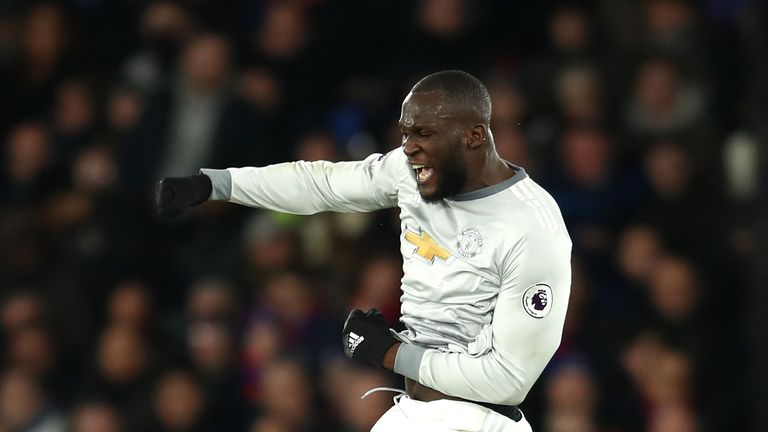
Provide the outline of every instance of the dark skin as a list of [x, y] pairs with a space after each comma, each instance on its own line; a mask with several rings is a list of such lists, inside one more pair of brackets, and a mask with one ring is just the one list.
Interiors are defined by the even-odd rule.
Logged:
[[[405, 97], [399, 122], [403, 136], [402, 147], [411, 164], [426, 164], [432, 167], [433, 173], [426, 181], [417, 182], [421, 196], [426, 201], [438, 201], [458, 193], [466, 193], [497, 184], [511, 177], [515, 172], [496, 152], [490, 128], [490, 113], [485, 113], [475, 107], [459, 105], [448, 100], [442, 91], [412, 92]], [[426, 401], [441, 399], [454, 399], [406, 377], [406, 390], [413, 399]], [[386, 369], [393, 370], [397, 351], [400, 345], [399, 341], [387, 350], [381, 364]], [[459, 176], [463, 181], [452, 185], [450, 180], [440, 176]]]
[[[473, 107], [459, 105], [448, 100], [442, 91], [412, 92], [404, 99], [399, 123], [403, 136], [402, 147], [410, 163], [427, 164], [433, 168], [434, 173], [427, 181], [418, 182], [419, 192], [426, 201], [437, 201], [455, 194], [469, 192], [499, 183], [510, 177], [515, 173], [501, 158], [496, 151], [489, 125], [490, 116]], [[462, 177], [460, 183], [454, 184], [457, 177]]]

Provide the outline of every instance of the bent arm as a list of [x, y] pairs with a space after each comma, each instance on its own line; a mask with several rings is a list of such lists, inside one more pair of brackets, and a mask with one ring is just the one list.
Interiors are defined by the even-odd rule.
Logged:
[[405, 156], [401, 150], [397, 149], [384, 155], [374, 154], [362, 161], [333, 163], [325, 161], [308, 162], [304, 161], [277, 164], [264, 167], [231, 168], [224, 170], [202, 169], [202, 173], [210, 177], [213, 184], [212, 200], [224, 200], [241, 205], [297, 214], [312, 214], [325, 211], [350, 212], [364, 212], [397, 206], [397, 189], [400, 179], [408, 173]]
[[[485, 354], [475, 357], [460, 352], [443, 352], [405, 343], [399, 346], [395, 362], [395, 371], [445, 394], [476, 401], [510, 405], [517, 405], [523, 400], [550, 360], [560, 343], [570, 290], [570, 255], [571, 245], [565, 230], [536, 233], [521, 241], [515, 248], [509, 261], [496, 305], [492, 324], [493, 338], [493, 348]], [[538, 317], [531, 315], [523, 304], [526, 291], [543, 283], [552, 289], [548, 299], [550, 308], [546, 316]], [[532, 309], [534, 315], [540, 314], [538, 310]]]

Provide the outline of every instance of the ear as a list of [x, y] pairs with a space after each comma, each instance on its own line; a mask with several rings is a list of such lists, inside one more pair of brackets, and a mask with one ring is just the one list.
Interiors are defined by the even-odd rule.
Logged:
[[487, 138], [487, 134], [488, 132], [485, 125], [481, 124], [476, 124], [470, 128], [467, 132], [467, 147], [471, 149], [478, 148], [484, 144]]

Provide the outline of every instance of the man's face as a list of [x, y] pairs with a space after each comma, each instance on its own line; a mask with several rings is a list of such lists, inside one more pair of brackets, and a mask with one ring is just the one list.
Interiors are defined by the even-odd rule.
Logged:
[[441, 92], [412, 92], [404, 99], [399, 123], [402, 134], [402, 147], [411, 164], [420, 194], [426, 202], [435, 202], [462, 192], [467, 178], [467, 171], [464, 155], [464, 142], [462, 129], [454, 114], [450, 112]]

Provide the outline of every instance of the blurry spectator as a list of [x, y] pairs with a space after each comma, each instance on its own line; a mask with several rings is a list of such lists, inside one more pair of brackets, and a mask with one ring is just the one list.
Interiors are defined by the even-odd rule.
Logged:
[[661, 142], [654, 145], [649, 151], [646, 160], [647, 173], [652, 186], [654, 190], [662, 199], [671, 200], [678, 199], [685, 196], [686, 192], [690, 191], [690, 185], [692, 173], [689, 159], [684, 150], [674, 143]]
[[651, 272], [649, 282], [650, 296], [654, 307], [661, 319], [669, 323], [681, 324], [688, 323], [695, 317], [700, 295], [700, 289], [694, 271], [689, 262], [683, 259], [672, 257], [666, 257], [657, 261]]
[[356, 309], [366, 310], [373, 308], [378, 309], [385, 317], [389, 326], [396, 327], [400, 313], [399, 297], [400, 293], [400, 280], [402, 276], [402, 267], [399, 258], [386, 255], [380, 255], [369, 258], [363, 265], [359, 282], [346, 309]]
[[535, 176], [538, 172], [538, 165], [534, 160], [533, 155], [531, 154], [528, 140], [519, 126], [515, 126], [508, 124], [503, 124], [493, 129], [494, 138], [497, 151], [502, 158], [516, 165], [524, 168], [527, 173]]
[[593, 253], [603, 252], [608, 245], [609, 237], [608, 227], [615, 225], [621, 217], [618, 199], [606, 199], [620, 194], [621, 184], [614, 179], [613, 152], [610, 139], [602, 130], [591, 128], [580, 127], [566, 130], [562, 139], [559, 160], [563, 178], [554, 180], [555, 185], [551, 188], [552, 194], [558, 202], [575, 244]]
[[655, 134], [679, 131], [689, 127], [697, 118], [700, 113], [702, 100], [700, 95], [690, 88], [685, 88], [676, 68], [671, 62], [661, 59], [650, 59], [643, 64], [639, 71], [635, 82], [634, 95], [629, 106], [628, 117], [629, 125], [634, 132], [640, 134]]
[[158, 1], [149, 4], [142, 14], [139, 31], [143, 45], [142, 50], [132, 56], [124, 66], [124, 73], [129, 83], [146, 93], [156, 90], [167, 80], [176, 61], [178, 53], [191, 35], [193, 22], [179, 2], [171, 1]]
[[427, 33], [448, 39], [456, 37], [465, 30], [467, 24], [465, 16], [467, 8], [463, 0], [438, 1], [432, 0], [425, 0], [420, 2], [419, 19], [423, 30]]
[[53, 100], [54, 88], [72, 58], [66, 55], [70, 40], [70, 35], [68, 19], [56, 2], [44, 1], [31, 6], [27, 12], [22, 25], [20, 48], [12, 97], [14, 101], [16, 119], [40, 118], [49, 112], [49, 100]]
[[66, 230], [71, 230], [76, 227], [84, 225], [94, 209], [94, 201], [84, 194], [73, 190], [66, 190], [55, 195], [46, 201], [42, 210], [41, 221], [44, 227], [49, 230], [64, 234]]
[[87, 397], [97, 397], [115, 406], [124, 416], [126, 429], [131, 430], [145, 429], [148, 416], [148, 409], [147, 402], [150, 396], [151, 384], [149, 373], [150, 363], [150, 353], [146, 342], [136, 330], [128, 327], [113, 325], [105, 329], [101, 335], [95, 357], [95, 368], [86, 377], [87, 384], [81, 389]]
[[529, 114], [528, 102], [522, 94], [518, 86], [510, 82], [509, 76], [497, 76], [488, 81], [488, 88], [493, 105], [493, 113], [491, 121], [491, 125], [497, 150], [501, 157], [512, 163], [525, 168], [528, 173], [533, 173], [537, 170], [526, 133]]
[[669, 56], [673, 56], [690, 70], [705, 76], [709, 70], [708, 50], [705, 46], [705, 37], [701, 34], [698, 22], [699, 18], [692, 2], [685, 0], [648, 0], [644, 2], [645, 36], [648, 51], [656, 52]]
[[416, 26], [412, 34], [405, 33], [409, 36], [409, 43], [414, 52], [420, 52], [431, 51], [430, 56], [409, 59], [408, 64], [409, 72], [415, 75], [427, 70], [434, 70], [448, 67], [471, 68], [478, 56], [478, 50], [472, 48], [472, 42], [475, 36], [474, 29], [479, 17], [476, 16], [479, 11], [468, 6], [468, 2], [464, 0], [419, 0], [416, 11], [415, 22]]
[[392, 405], [392, 393], [387, 391], [378, 391], [370, 394], [363, 399], [360, 398], [370, 390], [380, 387], [386, 387], [391, 385], [387, 376], [378, 371], [361, 369], [351, 364], [345, 359], [339, 358], [325, 363], [323, 381], [323, 391], [328, 399], [334, 414], [339, 419], [340, 423], [335, 430], [354, 431], [369, 431], [375, 423]]
[[591, 376], [583, 366], [578, 364], [564, 364], [548, 377], [546, 390], [547, 394], [547, 430], [554, 432], [581, 432], [598, 431], [595, 419], [596, 403], [596, 389]]
[[662, 406], [652, 417], [648, 431], [651, 432], [696, 432], [700, 430], [698, 423], [690, 408], [678, 405]]
[[119, 414], [115, 408], [107, 403], [96, 401], [89, 401], [77, 405], [73, 410], [71, 424], [70, 428], [71, 432], [119, 432], [123, 431], [122, 423]]
[[589, 47], [591, 35], [590, 23], [585, 11], [572, 6], [565, 6], [556, 10], [550, 18], [549, 25], [549, 30], [551, 41], [555, 50], [564, 53], [578, 53], [583, 52]]
[[274, 61], [280, 63], [290, 60], [300, 54], [306, 42], [306, 34], [307, 26], [304, 8], [299, 1], [292, 2], [282, 2], [269, 5], [266, 10], [262, 26], [256, 38], [256, 44], [261, 54]]
[[205, 377], [215, 378], [222, 375], [227, 374], [228, 370], [233, 366], [233, 357], [232, 336], [226, 327], [222, 325], [203, 322], [197, 322], [189, 325], [188, 336], [188, 342], [190, 349], [192, 362], [198, 371]]
[[313, 393], [307, 372], [299, 361], [293, 360], [277, 360], [266, 366], [263, 384], [263, 395], [259, 402], [259, 406], [263, 411], [264, 415], [271, 418], [284, 425], [290, 430], [303, 430], [312, 431], [314, 426]]
[[656, 362], [663, 350], [667, 349], [662, 338], [658, 333], [645, 329], [634, 333], [624, 332], [626, 339], [616, 355], [610, 356], [611, 365], [615, 363], [620, 365], [620, 369], [610, 376], [611, 380], [605, 383], [603, 394], [609, 394], [618, 395], [614, 398], [609, 398], [604, 401], [607, 412], [602, 413], [606, 423], [618, 429], [635, 430], [644, 430], [648, 417], [648, 401], [645, 392], [646, 383], [651, 380], [657, 366]]
[[98, 197], [113, 190], [118, 177], [117, 166], [113, 153], [107, 148], [103, 146], [94, 146], [85, 149], [78, 154], [73, 164], [72, 182], [75, 189], [94, 195]]
[[47, 432], [63, 432], [65, 428], [64, 419], [48, 399], [44, 391], [36, 380], [29, 375], [21, 371], [13, 369], [4, 370], [0, 378], [0, 427], [12, 431]]
[[283, 93], [282, 89], [274, 73], [266, 67], [251, 67], [243, 72], [240, 82], [240, 92], [246, 101], [262, 113], [266, 113], [270, 117], [275, 116], [276, 112], [282, 105]]
[[617, 254], [617, 262], [619, 270], [627, 281], [635, 285], [645, 285], [660, 256], [662, 245], [658, 233], [651, 227], [644, 225], [630, 225], [624, 229], [618, 241]]
[[153, 307], [149, 292], [146, 286], [143, 282], [136, 280], [127, 280], [118, 284], [109, 297], [107, 306], [109, 324], [112, 325], [140, 332], [150, 329], [152, 326], [152, 311]]
[[268, 281], [263, 287], [259, 304], [264, 311], [274, 317], [280, 327], [280, 341], [284, 349], [306, 353], [313, 352], [313, 357], [322, 355], [328, 346], [335, 346], [335, 332], [330, 330], [326, 319], [323, 315], [323, 305], [317, 295], [315, 286], [305, 277], [297, 273], [285, 273], [276, 276]]
[[40, 273], [40, 269], [49, 263], [49, 252], [46, 247], [43, 234], [36, 223], [36, 214], [30, 210], [17, 209], [2, 213], [0, 220], [0, 276], [7, 285], [38, 283], [46, 276]]
[[333, 136], [329, 133], [320, 131], [315, 133], [311, 133], [303, 137], [298, 143], [295, 160], [314, 161], [318, 161], [322, 160], [334, 162], [340, 159], [336, 148], [337, 146]]
[[[645, 159], [645, 171], [653, 192], [653, 197], [645, 205], [641, 213], [645, 219], [655, 226], [664, 237], [669, 248], [702, 258], [715, 257], [723, 241], [723, 235], [712, 230], [720, 224], [722, 210], [712, 203], [720, 198], [721, 189], [715, 184], [713, 176], [698, 177], [690, 155], [682, 146], [673, 142], [657, 142], [650, 148]], [[699, 242], [706, 236], [708, 240], [704, 245]], [[686, 224], [680, 224], [675, 221], [685, 220]]]
[[223, 168], [228, 166], [261, 165], [271, 162], [270, 149], [263, 137], [264, 132], [254, 111], [231, 92], [232, 58], [230, 41], [220, 34], [204, 34], [195, 37], [184, 48], [179, 63], [179, 75], [169, 87], [164, 87], [151, 98], [138, 129], [125, 150], [125, 171], [127, 183], [136, 187], [143, 186], [158, 177], [188, 175], [203, 167]]
[[42, 124], [35, 123], [19, 124], [11, 133], [6, 143], [4, 159], [5, 163], [2, 169], [2, 190], [4, 205], [11, 203], [23, 204], [38, 200], [50, 193], [54, 183], [58, 180], [54, 174], [53, 168], [55, 163], [54, 154], [48, 133]]
[[571, 291], [568, 304], [568, 313], [564, 326], [561, 344], [555, 354], [555, 359], [568, 358], [572, 355], [582, 355], [587, 350], [593, 347], [590, 339], [583, 336], [586, 334], [594, 333], [589, 326], [593, 323], [589, 318], [589, 313], [601, 307], [591, 303], [597, 303], [594, 299], [592, 284], [582, 264], [578, 259], [573, 259], [572, 264], [572, 278]]
[[310, 319], [317, 305], [313, 290], [308, 280], [298, 274], [286, 273], [277, 276], [267, 282], [264, 287], [260, 304], [267, 310], [275, 315], [281, 324], [291, 331], [299, 331], [305, 322]]
[[136, 382], [146, 372], [149, 360], [146, 350], [145, 342], [135, 329], [118, 324], [114, 324], [106, 329], [101, 337], [98, 353], [98, 371], [103, 377], [108, 385], [122, 386]]
[[74, 79], [63, 82], [56, 87], [55, 104], [53, 116], [54, 131], [56, 136], [56, 149], [61, 159], [71, 160], [76, 152], [83, 148], [92, 138], [95, 131], [97, 118], [97, 107], [92, 93], [83, 80]]
[[[279, 112], [267, 113], [268, 126], [271, 139], [281, 144], [269, 151], [269, 156], [275, 160], [290, 160], [293, 154], [294, 141], [309, 130], [322, 126], [335, 95], [336, 83], [342, 78], [333, 72], [333, 64], [355, 60], [343, 54], [344, 50], [338, 44], [348, 45], [345, 34], [317, 34], [313, 19], [313, 7], [323, 8], [316, 2], [286, 1], [266, 3], [249, 36], [249, 63], [257, 72], [261, 86], [265, 91], [258, 99], [262, 107], [275, 103], [280, 107]], [[305, 72], [312, 69], [311, 75]]]
[[3, 299], [0, 311], [0, 322], [2, 326], [2, 331], [5, 335], [9, 335], [28, 327], [33, 327], [43, 322], [44, 308], [43, 300], [37, 295], [29, 291], [21, 291], [10, 295]]
[[717, 131], [717, 122], [709, 117], [706, 108], [706, 96], [696, 83], [686, 79], [673, 61], [664, 58], [654, 57], [643, 62], [636, 75], [633, 92], [626, 107], [626, 124], [633, 139], [637, 142], [675, 134], [684, 136], [696, 143], [697, 160], [702, 167], [711, 166], [716, 155], [712, 148]]
[[661, 352], [664, 348], [662, 340], [658, 334], [650, 332], [643, 332], [634, 337], [627, 345], [621, 354], [621, 361], [624, 368], [635, 383], [643, 383], [649, 380], [651, 375], [655, 373], [654, 367], [655, 367], [654, 361], [658, 358]]
[[636, 329], [640, 326], [646, 324], [652, 312], [652, 308], [648, 290], [649, 280], [664, 251], [659, 232], [651, 226], [639, 223], [627, 225], [618, 235], [615, 254], [613, 260], [616, 267], [616, 274], [608, 278], [609, 282], [602, 286], [596, 296], [599, 300], [599, 308], [602, 316], [613, 321], [618, 324], [605, 329], [613, 333], [612, 341], [617, 342], [623, 338], [622, 332]]
[[50, 379], [54, 368], [57, 364], [58, 357], [50, 335], [45, 329], [40, 326], [31, 326], [16, 331], [10, 336], [8, 344], [9, 348], [8, 363], [13, 368], [26, 373], [45, 383]]
[[182, 370], [174, 370], [166, 373], [159, 378], [154, 394], [153, 401], [154, 413], [158, 423], [156, 431], [179, 432], [205, 431], [209, 430], [205, 422], [205, 398], [200, 384], [189, 372]]
[[241, 394], [241, 384], [242, 378], [238, 371], [235, 341], [231, 330], [224, 324], [213, 322], [198, 321], [190, 324], [187, 331], [187, 344], [189, 348], [191, 362], [196, 374], [200, 379], [200, 384], [206, 397], [211, 427], [221, 430], [241, 430], [247, 418], [248, 409], [244, 399]]
[[243, 394], [249, 400], [259, 400], [262, 396], [262, 383], [265, 366], [278, 358], [282, 350], [281, 331], [275, 319], [267, 314], [253, 316], [245, 328], [242, 342]]
[[285, 425], [275, 418], [262, 416], [256, 419], [252, 424], [248, 432], [290, 432], [295, 429], [293, 429]]
[[[179, 176], [193, 172], [209, 158], [213, 149], [212, 137], [216, 132], [216, 123], [221, 120], [220, 102], [229, 72], [229, 45], [223, 37], [210, 35], [195, 39], [185, 49], [181, 63], [182, 77], [176, 89], [176, 105], [170, 125], [170, 137], [165, 157], [156, 176]], [[178, 158], [183, 153], [184, 158]]]
[[550, 49], [546, 54], [539, 55], [526, 63], [523, 73], [524, 88], [532, 110], [537, 115], [548, 116], [548, 112], [554, 110], [556, 99], [554, 91], [558, 90], [553, 84], [558, 83], [556, 77], [563, 74], [564, 70], [577, 64], [588, 64], [594, 61], [592, 47], [593, 30], [590, 18], [585, 10], [572, 4], [567, 4], [554, 9], [549, 17], [548, 30]]
[[138, 91], [126, 86], [122, 86], [115, 89], [109, 96], [106, 105], [106, 122], [112, 139], [119, 142], [132, 130], [136, 127], [143, 111], [145, 102], [144, 97]]
[[187, 298], [186, 307], [186, 313], [189, 321], [193, 322], [202, 321], [212, 321], [233, 322], [237, 314], [237, 308], [234, 289], [226, 279], [215, 277], [206, 277], [198, 280], [194, 283]]
[[249, 317], [249, 324], [245, 333], [245, 347], [243, 365], [245, 391], [254, 398], [262, 397], [265, 391], [266, 367], [270, 362], [284, 354], [300, 355], [307, 359], [308, 366], [315, 367], [314, 363], [335, 348], [335, 331], [330, 326], [312, 286], [306, 278], [296, 273], [283, 273], [272, 278], [264, 286]]
[[244, 225], [245, 267], [250, 284], [255, 285], [272, 275], [292, 268], [298, 265], [299, 251], [298, 240], [294, 232], [283, 223], [277, 221], [275, 215], [267, 212], [255, 212]]
[[599, 188], [609, 180], [611, 164], [611, 147], [607, 136], [601, 130], [584, 128], [575, 128], [568, 131], [563, 140], [561, 156], [563, 160], [563, 167], [568, 180], [574, 187], [587, 190]]
[[595, 70], [586, 66], [578, 66], [574, 65], [563, 69], [561, 73], [555, 79], [555, 93], [561, 117], [564, 124], [569, 125], [579, 125], [600, 124], [604, 119], [600, 79]]
[[691, 376], [692, 360], [682, 352], [664, 349], [654, 358], [649, 359], [653, 373], [647, 375], [643, 381], [639, 383], [643, 388], [651, 404], [651, 409], [663, 409], [663, 407], [688, 404], [692, 399]]
[[487, 82], [487, 87], [492, 100], [493, 110], [491, 121], [491, 126], [494, 131], [498, 128], [508, 125], [517, 126], [526, 119], [528, 108], [528, 104], [517, 85], [513, 84], [508, 76], [497, 76]]

